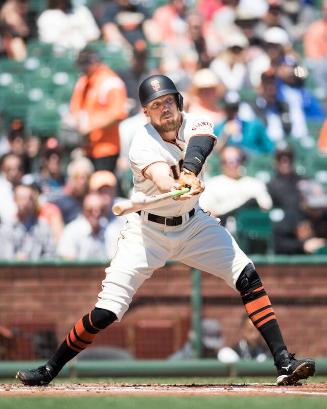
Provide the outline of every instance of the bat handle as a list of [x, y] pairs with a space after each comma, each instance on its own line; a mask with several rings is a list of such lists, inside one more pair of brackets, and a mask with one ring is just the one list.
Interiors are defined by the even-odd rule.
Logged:
[[189, 192], [190, 190], [190, 188], [185, 188], [187, 187], [173, 191], [172, 198], [180, 196]]

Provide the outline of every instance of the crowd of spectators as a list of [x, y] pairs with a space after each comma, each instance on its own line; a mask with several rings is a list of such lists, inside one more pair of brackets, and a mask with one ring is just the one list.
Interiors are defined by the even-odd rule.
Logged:
[[[83, 0], [48, 0], [41, 1], [5, 0], [0, 2], [0, 238], [5, 245], [0, 248], [0, 258], [15, 259], [63, 258], [68, 259], [113, 258], [123, 220], [110, 213], [113, 201], [130, 195], [131, 175], [128, 163], [128, 147], [137, 127], [145, 121], [138, 99], [138, 85], [148, 74], [161, 73], [171, 77], [183, 94], [186, 111], [207, 115], [213, 122], [217, 143], [209, 161], [206, 182], [208, 188], [201, 197], [202, 206], [230, 228], [239, 212], [250, 207], [271, 214], [274, 252], [278, 254], [310, 254], [325, 250], [327, 237], [327, 20], [327, 1], [301, 0]], [[254, 169], [256, 161], [262, 165]]]

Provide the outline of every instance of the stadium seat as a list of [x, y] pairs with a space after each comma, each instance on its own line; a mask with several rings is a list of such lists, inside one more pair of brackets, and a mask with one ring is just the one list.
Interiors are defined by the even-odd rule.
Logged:
[[148, 43], [147, 47], [149, 52], [148, 59], [148, 69], [150, 70], [157, 69], [159, 68], [162, 56], [163, 45], [160, 43]]
[[53, 80], [53, 73], [51, 69], [47, 66], [41, 66], [40, 68], [30, 71], [26, 71], [24, 78], [25, 85], [27, 90], [37, 89], [41, 89], [45, 94], [50, 94], [54, 91], [55, 87]]
[[50, 137], [52, 136], [57, 137], [59, 132], [61, 119], [58, 106], [55, 100], [51, 99], [47, 99], [40, 103], [33, 106], [28, 110], [27, 121], [27, 128], [31, 135], [36, 135], [42, 137]]
[[219, 155], [214, 152], [209, 156], [207, 163], [206, 174], [209, 176], [207, 177], [212, 177], [220, 174], [220, 160]]
[[96, 41], [92, 43], [92, 48], [96, 50], [99, 54], [103, 62], [107, 65], [114, 70], [123, 70], [127, 68], [130, 64], [130, 57], [127, 52], [120, 47], [113, 45], [109, 45], [102, 41]]
[[322, 121], [316, 120], [307, 120], [307, 125], [309, 133], [310, 136], [316, 140], [319, 138], [320, 131], [322, 127]]
[[152, 0], [149, 2], [147, 2], [147, 7], [150, 13], [153, 14], [154, 14], [155, 10], [162, 6], [168, 3], [169, 0]]
[[311, 136], [306, 138], [297, 139], [295, 138], [289, 138], [288, 144], [294, 153], [295, 159], [295, 167], [296, 171], [299, 175], [308, 176], [310, 175], [310, 170], [308, 162], [308, 157], [315, 153], [315, 141]]
[[327, 192], [327, 156], [325, 155], [321, 155], [316, 152], [315, 152], [308, 156], [307, 161], [307, 166], [309, 170], [310, 171], [309, 176], [313, 177], [316, 181], [323, 185], [326, 192]]
[[26, 88], [24, 84], [20, 82], [13, 82], [13, 84], [5, 89], [3, 88], [1, 91], [0, 102], [1, 112], [5, 120], [5, 126], [14, 118], [20, 118], [25, 121], [26, 116], [30, 103], [29, 97]]
[[47, 9], [48, 3], [48, 1], [46, 0], [29, 0], [29, 9], [37, 14], [39, 14], [46, 9]]
[[53, 53], [53, 45], [49, 43], [45, 43], [40, 41], [37, 39], [32, 39], [28, 41], [27, 46], [28, 56], [30, 57], [34, 57], [41, 58], [45, 61], [48, 61], [51, 57]]
[[75, 56], [71, 55], [67, 53], [68, 54], [61, 54], [57, 55], [55, 54], [50, 58], [49, 63], [49, 67], [55, 72], [66, 72], [70, 74], [77, 73], [78, 69], [75, 62]]
[[133, 174], [131, 169], [127, 169], [120, 177], [120, 186], [122, 193], [125, 197], [129, 197], [131, 191], [133, 187]]
[[239, 241], [240, 247], [247, 253], [256, 254], [269, 254], [273, 252], [272, 239], [272, 222], [269, 213], [256, 208], [240, 209], [236, 215], [236, 235]]
[[250, 102], [254, 101], [257, 95], [256, 89], [252, 87], [248, 87], [250, 88], [242, 88], [239, 92], [240, 97], [242, 101]]
[[17, 74], [23, 73], [25, 70], [24, 63], [12, 59], [2, 58], [0, 60], [0, 73], [4, 73]]
[[265, 183], [269, 182], [274, 171], [274, 159], [273, 155], [257, 155], [255, 156], [251, 156], [247, 161], [245, 165], [246, 170], [246, 174], [249, 176], [255, 177], [261, 180]]
[[3, 72], [5, 73], [0, 73], [0, 112], [2, 112], [3, 107], [5, 103], [5, 96], [8, 91], [14, 84], [14, 75], [10, 74], [11, 73]]
[[310, 167], [311, 175], [313, 176], [317, 173], [315, 172], [327, 170], [327, 155], [324, 155], [320, 154], [314, 150], [312, 153], [307, 156], [307, 165], [309, 169]]
[[53, 92], [53, 97], [59, 105], [60, 104], [69, 104], [72, 94], [75, 83], [74, 81], [68, 80], [68, 82], [64, 84], [61, 85], [57, 84], [57, 85]]
[[327, 246], [323, 246], [325, 247], [322, 247], [315, 252], [314, 254], [317, 255], [327, 255]]

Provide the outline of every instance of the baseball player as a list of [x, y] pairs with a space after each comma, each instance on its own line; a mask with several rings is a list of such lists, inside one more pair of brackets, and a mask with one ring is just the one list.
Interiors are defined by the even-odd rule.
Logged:
[[97, 334], [115, 321], [122, 319], [135, 293], [145, 280], [151, 277], [153, 271], [165, 265], [167, 259], [173, 259], [221, 278], [230, 286], [240, 293], [247, 313], [255, 326], [260, 332], [272, 353], [278, 373], [277, 385], [291, 385], [314, 374], [315, 370], [315, 362], [310, 359], [299, 360], [289, 353], [283, 340], [273, 308], [252, 261], [244, 254], [228, 231], [220, 225], [219, 221], [203, 211], [198, 205], [199, 194], [205, 189], [202, 179], [205, 162], [216, 141], [213, 131], [213, 124], [207, 118], [183, 112], [183, 98], [169, 78], [162, 75], [153, 75], [144, 80], [139, 87], [139, 97], [149, 122], [138, 129], [132, 142], [129, 155], [134, 178], [134, 193], [141, 192], [147, 195], [159, 194], [178, 188], [189, 187], [189, 192], [181, 196], [176, 200], [171, 199], [157, 204], [154, 208], [130, 214], [119, 239], [117, 252], [106, 272], [95, 308], [79, 320], [67, 335], [64, 341], [46, 364], [35, 369], [18, 371], [16, 377], [26, 385], [46, 385], [55, 377], [67, 362], [92, 343]]

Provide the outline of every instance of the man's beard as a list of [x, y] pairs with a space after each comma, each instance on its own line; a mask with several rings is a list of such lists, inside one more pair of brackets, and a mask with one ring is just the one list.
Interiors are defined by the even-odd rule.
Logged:
[[172, 119], [168, 119], [164, 124], [160, 125], [157, 124], [153, 125], [155, 128], [159, 133], [166, 132], [177, 131], [179, 127], [180, 122], [178, 120]]

